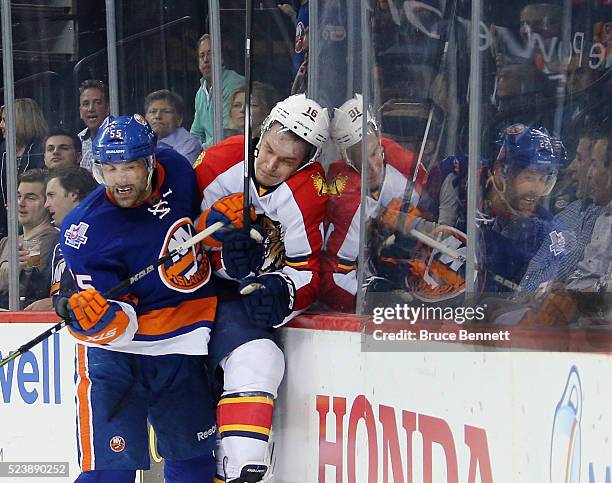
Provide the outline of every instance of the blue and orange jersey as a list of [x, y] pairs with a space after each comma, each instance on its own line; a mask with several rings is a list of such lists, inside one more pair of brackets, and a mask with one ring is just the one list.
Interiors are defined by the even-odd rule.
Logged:
[[[63, 223], [60, 243], [68, 267], [71, 271], [79, 290], [93, 287], [103, 294], [121, 282], [150, 265], [196, 234], [192, 219], [199, 214], [200, 197], [193, 170], [185, 159], [172, 150], [157, 149], [157, 165], [152, 179], [154, 190], [150, 198], [136, 207], [124, 208], [118, 207], [103, 187], [99, 187], [67, 215]], [[198, 243], [192, 248], [182, 252], [135, 283], [116, 298], [120, 302], [131, 304], [135, 310], [138, 328], [131, 341], [115, 345], [102, 346], [117, 351], [154, 355], [175, 353], [182, 354], [206, 354], [210, 331], [215, 317], [217, 300], [210, 278], [210, 265], [202, 244]]]
[[[321, 189], [324, 184], [324, 170], [319, 162], [314, 162], [293, 174], [284, 182], [271, 188], [265, 188], [252, 179], [250, 185], [251, 203], [258, 217], [257, 223], [266, 229], [265, 256], [262, 273], [281, 272], [292, 280], [296, 289], [294, 312], [286, 318], [286, 322], [313, 303], [318, 295], [320, 262], [323, 226], [327, 199], [326, 193]], [[195, 165], [196, 176], [202, 198], [201, 209], [206, 210], [223, 197], [243, 191], [244, 149], [244, 136], [234, 136], [204, 151]]]

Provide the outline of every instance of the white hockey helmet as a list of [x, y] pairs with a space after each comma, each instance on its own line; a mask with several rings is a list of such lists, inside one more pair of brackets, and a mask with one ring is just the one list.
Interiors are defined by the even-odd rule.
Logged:
[[303, 139], [312, 146], [309, 157], [304, 166], [313, 162], [319, 157], [322, 147], [329, 137], [329, 117], [327, 109], [320, 106], [316, 101], [309, 99], [303, 94], [295, 94], [277, 103], [262, 124], [260, 143], [266, 131], [270, 129], [274, 122], [278, 122], [287, 129]]
[[[331, 135], [338, 148], [343, 151], [363, 140], [363, 98], [361, 94], [355, 94], [355, 96], [345, 102], [342, 106], [334, 109], [334, 116], [332, 122]], [[367, 114], [368, 133], [378, 134], [379, 130], [376, 122], [369, 108]]]

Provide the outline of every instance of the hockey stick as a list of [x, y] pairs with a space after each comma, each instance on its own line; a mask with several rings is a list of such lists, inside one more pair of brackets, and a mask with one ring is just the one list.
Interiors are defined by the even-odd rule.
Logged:
[[251, 221], [250, 218], [250, 182], [253, 166], [252, 152], [251, 125], [252, 118], [251, 111], [251, 106], [252, 76], [251, 78], [252, 62], [251, 50], [252, 44], [252, 21], [253, 7], [252, 0], [246, 0], [245, 23], [245, 115], [244, 138], [244, 174], [243, 197], [243, 225], [245, 233], [249, 233]]
[[[224, 226], [223, 222], [219, 221], [179, 245], [167, 254], [127, 279], [122, 281], [102, 295], [107, 299], [112, 298], [120, 293], [152, 272], [161, 265], [169, 261], [181, 252], [186, 250], [192, 247]], [[38, 344], [63, 328], [69, 321], [64, 319], [36, 337], [23, 345], [4, 359], [0, 360], [0, 367], [2, 367], [31, 349]]]
[[[426, 234], [412, 228], [408, 233], [411, 236], [429, 246], [449, 256], [454, 259], [465, 262], [466, 256], [462, 254]], [[383, 247], [387, 247], [395, 243], [396, 237], [394, 233], [383, 242]]]
[[[408, 234], [418, 240], [442, 253], [447, 255], [456, 260], [462, 262], [466, 262], [466, 256], [456, 250], [445, 245], [426, 234], [415, 229], [411, 229]], [[520, 285], [484, 267], [480, 267], [481, 270], [491, 275], [496, 282], [512, 290], [516, 291]], [[396, 235], [392, 234], [383, 242], [382, 247], [383, 248], [391, 246], [396, 240]], [[250, 289], [251, 285], [257, 285], [255, 284], [250, 284], [242, 290]], [[255, 288], [247, 293], [251, 293], [259, 288]]]
[[[405, 212], [402, 208], [398, 217], [397, 226], [404, 226], [407, 213], [413, 197], [413, 193], [418, 177], [421, 165], [423, 165], [423, 157], [430, 131], [436, 105], [432, 95], [427, 95], [431, 104], [425, 129], [419, 151], [412, 178], [412, 182], [407, 182], [402, 199], [405, 206]], [[452, 23], [454, 19], [458, 0], [450, 0], [453, 6], [445, 8], [445, 14], [443, 19], [445, 28], [445, 32], [443, 45], [441, 49], [439, 64], [441, 73], [444, 67], [450, 40]], [[431, 94], [432, 82], [428, 89], [428, 94]], [[438, 148], [439, 142], [439, 137], [436, 145]]]

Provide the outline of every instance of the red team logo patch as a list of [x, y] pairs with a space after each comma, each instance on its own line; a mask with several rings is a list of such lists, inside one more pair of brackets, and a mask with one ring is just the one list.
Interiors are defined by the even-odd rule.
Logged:
[[[199, 243], [187, 250], [176, 255], [171, 261], [159, 266], [158, 272], [163, 283], [171, 289], [185, 293], [192, 293], [206, 284], [210, 278], [211, 269], [202, 243]], [[160, 254], [160, 258], [166, 255], [180, 244], [192, 238], [197, 232], [188, 217], [178, 220], [169, 228]]]
[[112, 437], [109, 443], [110, 447], [112, 451], [118, 453], [124, 451], [126, 444], [124, 438], [120, 436], [116, 436]]

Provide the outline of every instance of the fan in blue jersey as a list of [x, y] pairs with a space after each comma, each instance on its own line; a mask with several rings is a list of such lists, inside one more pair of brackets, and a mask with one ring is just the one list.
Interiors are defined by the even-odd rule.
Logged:
[[58, 306], [61, 317], [70, 320], [69, 332], [76, 338], [77, 439], [81, 471], [78, 482], [133, 482], [136, 470], [149, 468], [148, 420], [156, 431], [159, 452], [165, 459], [164, 474], [166, 482], [192, 482], [211, 481], [214, 473], [215, 417], [202, 359], [206, 353], [210, 332], [215, 316], [217, 300], [210, 282], [210, 264], [200, 243], [181, 253], [131, 286], [112, 301], [101, 295], [165, 255], [196, 233], [192, 220], [199, 211], [199, 197], [194, 173], [188, 161], [173, 150], [156, 149], [156, 137], [143, 117], [138, 114], [109, 119], [93, 142], [94, 176], [103, 186], [93, 192], [65, 217], [60, 238], [62, 253], [80, 291]]

